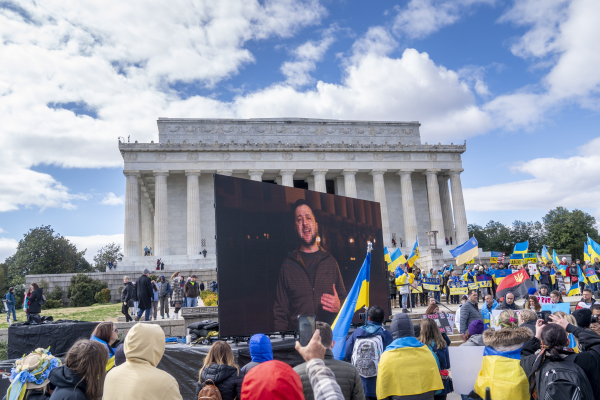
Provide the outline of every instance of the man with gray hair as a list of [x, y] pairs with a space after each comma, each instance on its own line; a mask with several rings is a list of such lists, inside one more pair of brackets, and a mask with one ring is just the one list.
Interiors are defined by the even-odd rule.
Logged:
[[137, 279], [136, 284], [137, 297], [139, 302], [138, 307], [139, 308], [138, 313], [135, 319], [137, 321], [141, 320], [141, 316], [145, 311], [145, 321], [149, 321], [150, 314], [152, 306], [153, 287], [149, 275], [150, 274], [148, 269], [144, 269], [143, 274]]

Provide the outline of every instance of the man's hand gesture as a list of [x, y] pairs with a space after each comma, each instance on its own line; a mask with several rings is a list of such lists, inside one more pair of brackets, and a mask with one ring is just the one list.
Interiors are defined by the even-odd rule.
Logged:
[[339, 298], [334, 283], [333, 285], [333, 295], [327, 294], [323, 294], [321, 298], [321, 303], [324, 310], [333, 313], [338, 313], [341, 307]]

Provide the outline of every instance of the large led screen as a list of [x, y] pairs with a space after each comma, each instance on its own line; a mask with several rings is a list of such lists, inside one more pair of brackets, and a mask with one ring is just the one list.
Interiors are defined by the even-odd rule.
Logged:
[[[216, 230], [220, 336], [227, 337], [297, 330], [297, 315], [315, 315], [318, 320], [332, 324], [365, 259], [368, 240], [373, 243], [370, 285], [370, 304], [381, 306], [389, 316], [388, 289], [384, 259], [380, 208], [378, 203], [244, 179], [215, 175]], [[360, 322], [357, 311], [354, 322]]]

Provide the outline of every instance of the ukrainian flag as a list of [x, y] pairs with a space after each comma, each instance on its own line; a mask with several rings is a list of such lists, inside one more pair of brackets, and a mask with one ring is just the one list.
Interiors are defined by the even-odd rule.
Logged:
[[580, 295], [580, 291], [579, 286], [578, 284], [572, 284], [567, 294], [568, 297], [573, 296]]
[[397, 286], [404, 285], [406, 282], [407, 277], [408, 279], [408, 274], [406, 274], [400, 266], [396, 268], [395, 273], [395, 282]]
[[388, 267], [391, 262], [391, 256], [387, 247], [386, 245], [384, 248], [384, 259]]
[[600, 260], [600, 245], [588, 236], [588, 241], [587, 246], [588, 244], [588, 250], [591, 261], [593, 264], [595, 258], [599, 258]]
[[558, 259], [558, 257], [555, 250], [553, 250], [553, 252], [552, 259], [557, 269], [558, 268], [563, 274], [564, 277], [564, 272], [566, 268], [564, 265], [561, 265]]
[[369, 242], [368, 253], [355, 281], [336, 318], [332, 325], [333, 337], [335, 341], [335, 345], [332, 350], [335, 358], [341, 360], [344, 358], [346, 338], [355, 312], [359, 310], [363, 307], [369, 307], [369, 287], [371, 259], [371, 250], [372, 248]]
[[527, 253], [528, 249], [528, 240], [525, 242], [517, 243], [515, 244], [513, 254], [523, 254]]
[[552, 259], [552, 258], [545, 245], [543, 245], [542, 253], [541, 255], [542, 261], [546, 263]]
[[417, 235], [415, 243], [411, 252], [407, 260], [408, 263], [411, 268], [419, 257], [419, 250], [418, 241], [418, 237]]
[[521, 349], [510, 351], [498, 351], [486, 346], [484, 350], [481, 368], [474, 387], [475, 392], [483, 398], [485, 398], [486, 387], [490, 387], [491, 395], [493, 399], [530, 400], [528, 379], [520, 365]]
[[551, 271], [550, 275], [551, 281], [553, 285], [556, 283], [556, 273], [554, 268], [552, 268]]
[[400, 264], [404, 264], [406, 263], [406, 259], [399, 248], [397, 248], [390, 256], [391, 261], [388, 265], [388, 270], [391, 271], [395, 271], [395, 270]]
[[460, 245], [454, 249], [450, 250], [451, 255], [456, 259], [457, 265], [464, 264], [475, 258], [478, 254], [478, 244], [477, 240], [474, 236], [464, 243]]

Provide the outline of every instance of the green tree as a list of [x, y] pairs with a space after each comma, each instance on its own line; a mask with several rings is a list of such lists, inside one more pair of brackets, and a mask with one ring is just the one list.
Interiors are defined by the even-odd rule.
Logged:
[[79, 251], [69, 240], [57, 233], [49, 226], [42, 226], [30, 230], [18, 244], [16, 253], [4, 261], [8, 266], [8, 281], [12, 286], [26, 282], [24, 276], [34, 274], [46, 274], [92, 272], [92, 267], [84, 258], [85, 250]]
[[100, 272], [105, 272], [107, 269], [110, 261], [121, 261], [123, 257], [121, 246], [118, 244], [110, 243], [100, 249], [97, 254], [93, 257], [95, 269]]
[[584, 244], [587, 240], [587, 235], [598, 242], [598, 231], [595, 227], [596, 221], [595, 217], [582, 211], [577, 209], [570, 211], [563, 207], [558, 207], [546, 214], [543, 218], [544, 225], [547, 232], [547, 244], [558, 253], [568, 253], [572, 255], [573, 259], [583, 259], [583, 250]]
[[529, 241], [528, 252], [540, 252], [546, 241], [546, 231], [544, 225], [538, 221], [532, 222], [517, 221], [513, 221], [512, 227], [510, 230], [510, 235], [512, 243], [512, 247], [510, 251], [514, 250], [514, 244], [522, 242]]
[[488, 238], [488, 242], [487, 243], [489, 247], [486, 251], [496, 251], [503, 252], [507, 254], [511, 252], [514, 245], [510, 236], [510, 229], [506, 226], [499, 222], [491, 220], [485, 225], [484, 231]]

